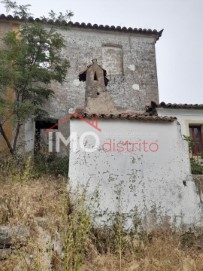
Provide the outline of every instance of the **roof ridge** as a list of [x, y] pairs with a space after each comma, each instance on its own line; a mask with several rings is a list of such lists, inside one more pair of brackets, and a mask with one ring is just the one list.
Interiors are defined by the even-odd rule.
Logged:
[[176, 109], [174, 108], [183, 109], [203, 109], [203, 104], [196, 104], [180, 103], [168, 103], [162, 102], [157, 105], [158, 108], [171, 108]]
[[[112, 26], [99, 24], [95, 24], [87, 23], [87, 24], [83, 22], [81, 23], [77, 22], [73, 23], [72, 21], [67, 22], [65, 21], [60, 22], [59, 20], [55, 21], [51, 20], [30, 17], [26, 20], [28, 20], [28, 22], [35, 22], [33, 21], [40, 22], [50, 24], [61, 25], [65, 25], [75, 27], [83, 28], [96, 29], [103, 30], [114, 31], [130, 33], [138, 33], [142, 34], [149, 35], [149, 34], [157, 36], [157, 40], [162, 36], [163, 30], [157, 31], [155, 28], [154, 30], [150, 29], [134, 28], [130, 27]], [[24, 21], [24, 19], [23, 19], [18, 16], [14, 16], [10, 15], [0, 14], [0, 20], [7, 20]]]
[[[145, 112], [146, 113], [134, 113], [130, 112], [120, 113], [108, 113], [110, 114], [102, 113], [91, 113], [78, 111], [80, 115], [84, 118], [89, 118], [96, 117], [99, 119], [119, 119], [134, 120], [159, 121], [173, 122], [174, 121], [178, 118], [175, 117], [161, 116], [151, 116]], [[70, 118], [72, 119], [77, 119], [78, 117], [79, 116], [75, 115]]]

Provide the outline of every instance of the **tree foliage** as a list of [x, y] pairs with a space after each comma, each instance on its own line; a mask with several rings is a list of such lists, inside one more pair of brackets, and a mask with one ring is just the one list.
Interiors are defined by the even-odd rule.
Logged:
[[[69, 63], [67, 59], [62, 54], [62, 50], [66, 47], [64, 38], [53, 25], [46, 25], [41, 22], [35, 21], [31, 23], [27, 20], [30, 15], [29, 10], [30, 5], [17, 5], [17, 3], [9, 0], [3, 1], [8, 11], [13, 11], [13, 15], [17, 15], [24, 20], [18, 31], [10, 31], [6, 33], [3, 39], [5, 45], [0, 50], [0, 132], [7, 144], [11, 154], [15, 155], [20, 129], [24, 122], [30, 117], [38, 117], [46, 114], [46, 111], [42, 109], [44, 104], [54, 93], [49, 84], [53, 81], [61, 83], [65, 80]], [[14, 138], [10, 142], [3, 125], [9, 120], [12, 120], [15, 128]], [[62, 21], [69, 19], [73, 14], [67, 11], [65, 15], [61, 13], [57, 16], [52, 10], [49, 17], [54, 22], [57, 20]], [[7, 95], [9, 88], [14, 92], [13, 99], [8, 99]]]

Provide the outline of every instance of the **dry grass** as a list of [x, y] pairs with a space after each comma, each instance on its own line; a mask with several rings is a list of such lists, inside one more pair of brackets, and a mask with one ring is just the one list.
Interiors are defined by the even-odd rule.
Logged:
[[62, 223], [62, 215], [66, 206], [64, 206], [64, 197], [66, 197], [66, 184], [65, 179], [47, 177], [45, 178], [41, 178], [37, 180], [33, 180], [29, 181], [25, 180], [18, 181], [10, 179], [5, 182], [0, 182], [1, 187], [0, 194], [0, 202], [1, 206], [0, 223], [5, 225], [7, 224], [11, 226], [19, 225], [32, 226], [35, 221], [35, 217], [46, 217], [49, 222], [49, 226], [50, 230], [56, 226], [60, 226]]
[[182, 246], [182, 235], [175, 233], [170, 232], [166, 234], [166, 233], [160, 231], [153, 233], [154, 237], [150, 242], [145, 240], [145, 241], [136, 242], [135, 246], [133, 251], [129, 252], [129, 249], [124, 250], [122, 260], [121, 269], [118, 255], [114, 254], [98, 254], [90, 259], [83, 267], [81, 270], [84, 271], [95, 271], [93, 270], [111, 271], [115, 270], [116, 271], [120, 270], [125, 271], [203, 271], [203, 251], [200, 250], [194, 247], [187, 248]]
[[[128, 240], [128, 236], [123, 237], [122, 242], [122, 258], [119, 257], [119, 252], [116, 248], [112, 249], [111, 242], [116, 241], [109, 239], [107, 243], [105, 239], [101, 234], [96, 241], [97, 246], [91, 237], [85, 241], [84, 256], [84, 263], [80, 269], [65, 269], [61, 260], [60, 256], [56, 253], [52, 255], [52, 268], [45, 264], [44, 248], [45, 244], [41, 244], [38, 220], [46, 219], [47, 222], [43, 225], [43, 229], [50, 234], [51, 238], [58, 233], [62, 233], [67, 221], [63, 216], [71, 217], [72, 209], [74, 207], [67, 203], [68, 199], [68, 195], [66, 191], [66, 180], [61, 178], [46, 177], [35, 180], [26, 180], [16, 181], [14, 177], [5, 179], [0, 181], [1, 190], [0, 191], [0, 224], [13, 226], [18, 225], [23, 225], [29, 228], [32, 236], [26, 246], [19, 248], [6, 260], [0, 262], [0, 270], [3, 271], [30, 271], [46, 271], [50, 270], [63, 271], [74, 271], [78, 270], [85, 271], [117, 271], [121, 270], [125, 271], [203, 271], [203, 251], [197, 248], [188, 241], [189, 247], [187, 247], [187, 238], [183, 245], [183, 239], [180, 233], [175, 233], [171, 231], [165, 232], [158, 230], [149, 235], [146, 233], [141, 237], [137, 235]], [[98, 243], [100, 248], [105, 244], [106, 248], [102, 253], [98, 247]], [[74, 250], [67, 252], [74, 253]], [[92, 236], [91, 231], [88, 235]]]

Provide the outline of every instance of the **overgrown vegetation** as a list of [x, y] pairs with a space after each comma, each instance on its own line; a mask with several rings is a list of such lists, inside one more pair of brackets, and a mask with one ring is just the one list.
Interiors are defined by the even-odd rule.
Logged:
[[190, 156], [191, 172], [193, 174], [197, 174], [202, 175], [203, 173], [203, 154], [202, 152], [196, 153], [198, 154], [194, 156], [193, 153], [192, 149], [195, 147], [195, 143], [192, 137], [190, 136], [184, 136], [184, 141], [185, 139], [188, 143], [190, 153], [191, 157]]
[[161, 225], [157, 229], [152, 232], [148, 232], [143, 229], [138, 231], [137, 223], [141, 223], [138, 219], [135, 224], [135, 228], [130, 232], [126, 232], [124, 225], [124, 218], [118, 212], [112, 219], [112, 224], [100, 228], [91, 222], [91, 206], [86, 206], [85, 202], [86, 194], [84, 189], [83, 194], [75, 192], [73, 193], [67, 189], [67, 178], [50, 176], [37, 178], [33, 177], [30, 167], [31, 163], [29, 161], [20, 174], [14, 167], [11, 172], [11, 164], [9, 165], [10, 171], [6, 173], [1, 170], [0, 181], [1, 188], [0, 193], [0, 225], [6, 225], [10, 227], [21, 225], [30, 231], [30, 237], [26, 242], [20, 243], [16, 242], [12, 246], [11, 252], [7, 257], [0, 261], [0, 271], [18, 270], [23, 271], [46, 271], [50, 270], [57, 271], [110, 271], [114, 270], [125, 271], [203, 271], [203, 236], [201, 232], [197, 235], [191, 231], [184, 233], [175, 231], [170, 227], [162, 229]]
[[191, 159], [190, 157], [191, 167], [192, 174], [197, 174], [202, 175], [203, 173], [203, 162], [196, 159], [192, 157]]
[[68, 156], [62, 157], [58, 157], [54, 154], [47, 154], [39, 153], [35, 155], [34, 160], [33, 167], [34, 175], [40, 177], [38, 176], [48, 175], [57, 176], [61, 176], [68, 177], [68, 174], [69, 160]]
[[[23, 21], [18, 29], [7, 32], [2, 40], [4, 45], [0, 50], [0, 134], [4, 139], [11, 154], [15, 156], [21, 129], [24, 123], [31, 117], [37, 119], [43, 119], [47, 114], [44, 104], [54, 93], [50, 86], [51, 81], [55, 81], [62, 84], [65, 79], [69, 65], [68, 59], [61, 54], [62, 50], [66, 47], [65, 41], [62, 35], [57, 31], [53, 24], [46, 25], [41, 22], [31, 22], [27, 20], [30, 15], [29, 9], [30, 5], [18, 5], [15, 1], [6, 0], [2, 1], [11, 13], [20, 17]], [[58, 16], [51, 10], [48, 18], [53, 22], [58, 21], [59, 23], [70, 18], [73, 14], [68, 11], [63, 15], [61, 12]], [[9, 122], [14, 129], [12, 138], [11, 139], [5, 126]]]
[[[130, 232], [125, 229], [125, 220], [118, 207], [118, 211], [112, 218], [110, 223], [101, 227], [92, 222], [92, 206], [86, 206], [86, 191], [81, 192], [67, 190], [68, 159], [40, 153], [33, 157], [25, 157], [16, 154], [16, 149], [22, 123], [30, 117], [42, 117], [47, 113], [42, 108], [43, 104], [53, 93], [49, 86], [52, 80], [63, 83], [68, 66], [67, 60], [61, 58], [60, 51], [65, 46], [63, 38], [52, 27], [48, 30], [44, 29], [42, 25], [38, 23], [31, 24], [26, 21], [29, 15], [29, 5], [19, 5], [9, 0], [5, 0], [7, 7], [13, 9], [13, 14], [19, 16], [26, 22], [18, 32], [10, 32], [5, 38], [6, 49], [0, 51], [0, 80], [1, 84], [0, 111], [0, 132], [6, 142], [12, 156], [0, 156], [0, 226], [7, 226], [11, 228], [15, 226], [21, 226], [29, 231], [29, 237], [22, 241], [16, 240], [1, 249], [7, 250], [5, 255], [0, 253], [0, 271], [9, 271], [103, 271], [203, 271], [203, 236], [200, 231], [197, 235], [191, 231], [184, 233], [175, 231], [169, 226], [163, 230], [160, 224], [155, 231], [149, 232], [140, 227], [141, 222], [138, 218]], [[3, 125], [11, 118], [16, 128], [13, 142], [9, 141]], [[61, 12], [57, 18], [53, 10], [49, 14], [53, 21], [62, 21], [73, 14], [67, 12], [64, 16]], [[14, 89], [14, 97], [10, 101], [5, 98], [8, 88]], [[193, 171], [200, 172], [200, 167], [195, 164]], [[191, 160], [196, 164], [196, 160]]]
[[68, 156], [61, 157], [54, 154], [50, 154], [39, 152], [34, 156], [32, 155], [24, 157], [18, 156], [14, 158], [7, 154], [7, 155], [0, 153], [0, 170], [2, 176], [7, 176], [14, 175], [18, 176], [18, 179], [24, 179], [26, 175], [30, 179], [35, 179], [44, 176], [49, 176], [60, 177], [58, 176], [68, 177], [69, 161]]

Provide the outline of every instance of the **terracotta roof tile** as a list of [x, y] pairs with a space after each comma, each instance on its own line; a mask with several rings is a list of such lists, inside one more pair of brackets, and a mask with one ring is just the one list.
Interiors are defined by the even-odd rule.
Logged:
[[[144, 29], [138, 28], [140, 29], [134, 28], [133, 30], [130, 26], [129, 28], [117, 26], [117, 27], [114, 26], [93, 24], [93, 25], [90, 23], [87, 24], [83, 22], [81, 23], [77, 22], [73, 23], [74, 22], [68, 22], [68, 23], [64, 21], [62, 22], [57, 21], [55, 22], [54, 23], [56, 25], [68, 25], [72, 27], [84, 28], [93, 29], [106, 30], [110, 31], [114, 31], [130, 33], [135, 33], [147, 35], [152, 35], [156, 36], [156, 40], [157, 40], [161, 37], [163, 30], [160, 31], [148, 29]], [[24, 20], [18, 17], [19, 16], [14, 16], [1, 14], [0, 17], [0, 21], [3, 20], [23, 21]], [[53, 24], [53, 22], [52, 20], [41, 19], [37, 18], [29, 17], [28, 20], [30, 22], [36, 21], [50, 24]]]
[[162, 102], [158, 105], [156, 106], [159, 108], [164, 108], [179, 109], [203, 109], [203, 104], [184, 104], [168, 103]]
[[146, 112], [145, 114], [131, 113], [110, 114], [91, 114], [83, 112], [78, 112], [72, 116], [71, 119], [78, 119], [79, 117], [78, 115], [82, 116], [84, 118], [89, 118], [96, 117], [99, 119], [112, 119], [131, 120], [136, 120], [145, 121], [149, 121], [156, 122], [154, 121], [163, 122], [172, 122], [176, 120], [176, 118], [175, 117], [159, 116], [149, 116]]

